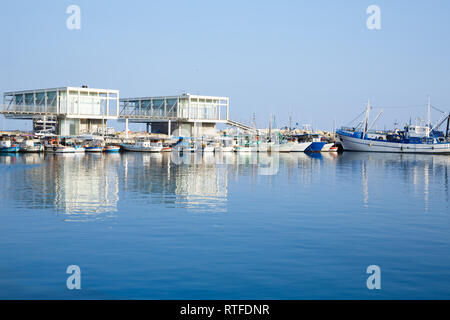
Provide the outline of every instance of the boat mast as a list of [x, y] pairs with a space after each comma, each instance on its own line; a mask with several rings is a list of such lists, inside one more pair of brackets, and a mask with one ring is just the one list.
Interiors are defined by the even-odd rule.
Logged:
[[428, 116], [427, 123], [428, 121], [427, 126], [427, 137], [431, 136], [430, 135], [431, 129], [431, 109], [430, 96], [428, 96]]
[[449, 136], [450, 124], [450, 112], [447, 118], [447, 122], [446, 133], [446, 138], [450, 137]]
[[368, 124], [370, 112], [370, 108], [371, 108], [370, 104], [370, 100], [368, 100], [367, 107], [366, 106], [366, 111], [363, 126], [363, 133], [362, 137], [364, 140], [364, 137], [368, 130]]

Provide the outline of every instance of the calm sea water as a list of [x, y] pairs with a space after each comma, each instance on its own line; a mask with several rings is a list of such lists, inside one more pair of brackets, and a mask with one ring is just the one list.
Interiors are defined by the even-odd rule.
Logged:
[[[450, 156], [351, 153], [314, 155], [299, 154], [261, 155], [192, 155], [171, 159], [170, 154], [125, 154], [38, 155], [0, 155], [0, 298], [119, 299], [362, 299], [450, 299]], [[66, 269], [70, 264], [81, 267], [81, 290], [68, 290]], [[377, 264], [381, 269], [381, 290], [368, 290], [366, 267]]]

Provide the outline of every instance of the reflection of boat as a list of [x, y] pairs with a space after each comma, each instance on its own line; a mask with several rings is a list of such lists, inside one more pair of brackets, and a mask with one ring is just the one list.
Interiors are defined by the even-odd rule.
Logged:
[[156, 142], [152, 142], [148, 140], [147, 140], [142, 139], [135, 142], [137, 143], [133, 144], [122, 144], [121, 146], [125, 151], [144, 152], [161, 152], [163, 148], [162, 144], [160, 141]]
[[120, 151], [120, 146], [116, 146], [110, 145], [111, 146], [106, 146], [104, 149], [105, 152], [108, 153], [116, 153]]
[[13, 143], [9, 140], [2, 140], [4, 141], [0, 141], [0, 152], [3, 153], [12, 153], [19, 152], [20, 148], [20, 146], [15, 143]]

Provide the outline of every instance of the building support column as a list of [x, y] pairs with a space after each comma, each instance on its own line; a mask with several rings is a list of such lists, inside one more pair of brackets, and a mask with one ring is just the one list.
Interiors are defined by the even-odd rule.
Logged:
[[171, 137], [171, 120], [169, 120], [168, 123], [168, 135], [170, 139]]
[[129, 126], [128, 127], [129, 121], [127, 117], [125, 120], [125, 127], [126, 127], [125, 129], [126, 133], [125, 137], [128, 138]]

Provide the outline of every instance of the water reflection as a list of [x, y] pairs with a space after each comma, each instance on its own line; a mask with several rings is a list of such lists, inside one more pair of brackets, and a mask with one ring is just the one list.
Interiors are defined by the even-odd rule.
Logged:
[[[69, 154], [53, 155], [31, 154], [1, 154], [0, 167], [2, 178], [0, 182], [1, 198], [14, 208], [35, 209], [51, 208], [59, 214], [64, 214], [66, 220], [101, 219], [114, 216], [117, 212], [120, 201], [135, 204], [184, 208], [191, 212], [208, 212], [223, 213], [227, 211], [230, 183], [238, 183], [248, 178], [251, 185], [264, 184], [276, 188], [285, 181], [290, 189], [305, 192], [312, 186], [331, 186], [336, 194], [331, 196], [350, 198], [368, 208], [388, 197], [383, 185], [389, 186], [392, 181], [401, 181], [399, 193], [412, 192], [417, 199], [423, 199], [424, 211], [429, 210], [432, 199], [445, 199], [448, 210], [449, 194], [448, 168], [450, 164], [450, 157], [434, 155], [408, 155], [347, 152], [343, 154], [330, 153], [318, 154], [293, 153], [287, 154], [216, 154], [186, 154], [182, 156], [169, 153], [154, 154], [138, 153], [112, 154]], [[349, 193], [344, 195], [341, 187], [349, 185]], [[271, 168], [271, 175], [264, 174], [263, 169]]]

